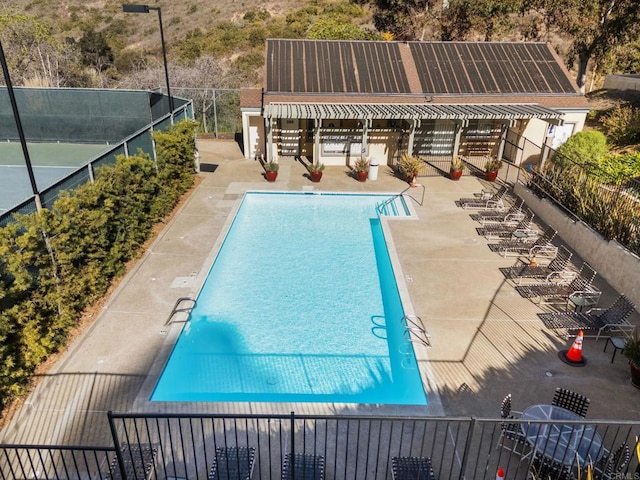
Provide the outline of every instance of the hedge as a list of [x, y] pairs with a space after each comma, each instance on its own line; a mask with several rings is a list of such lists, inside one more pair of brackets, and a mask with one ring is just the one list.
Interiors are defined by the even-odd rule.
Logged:
[[76, 326], [84, 311], [103, 296], [114, 279], [124, 274], [126, 263], [140, 255], [142, 246], [151, 236], [153, 227], [172, 211], [179, 199], [193, 183], [195, 178], [195, 122], [185, 119], [166, 131], [153, 133], [157, 155], [157, 164], [145, 153], [118, 157], [115, 164], [97, 169], [94, 182], [62, 193], [52, 207], [35, 214], [17, 216], [16, 221], [0, 229], [0, 408], [17, 395], [24, 394], [35, 369], [52, 354], [65, 347], [71, 329]]

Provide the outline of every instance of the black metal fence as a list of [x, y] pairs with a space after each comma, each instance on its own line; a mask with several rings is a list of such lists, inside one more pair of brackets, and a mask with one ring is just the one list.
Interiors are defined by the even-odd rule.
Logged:
[[[622, 180], [614, 178], [594, 165], [587, 167], [576, 164], [572, 159], [564, 157], [556, 164], [564, 166], [555, 166], [550, 160], [561, 155], [548, 147], [541, 156], [530, 163], [519, 176], [519, 180], [540, 197], [547, 198], [555, 203], [570, 216], [587, 224], [608, 240], [616, 240], [629, 250], [640, 255], [640, 181], [634, 178]], [[532, 143], [525, 139], [525, 144]]]
[[[393, 478], [392, 459], [400, 457], [429, 458], [437, 479], [494, 479], [499, 468], [504, 469], [507, 479], [524, 479], [544, 470], [544, 479], [576, 477], [589, 464], [600, 473], [624, 444], [630, 454], [627, 462], [616, 462], [621, 467], [614, 478], [633, 478], [639, 467], [636, 455], [640, 422], [618, 422], [593, 420], [552, 422], [514, 419], [434, 418], [406, 417], [402, 418], [292, 415], [208, 415], [108, 414], [114, 443], [109, 447], [61, 447], [14, 445], [0, 445], [0, 478], [94, 479], [111, 477], [131, 479], [207, 479], [216, 460], [216, 452], [239, 448], [253, 451], [252, 479], [276, 479], [282, 476], [283, 460], [287, 454], [307, 454], [324, 460], [323, 478], [337, 480], [380, 480]], [[140, 468], [130, 468], [132, 463], [141, 463]]]

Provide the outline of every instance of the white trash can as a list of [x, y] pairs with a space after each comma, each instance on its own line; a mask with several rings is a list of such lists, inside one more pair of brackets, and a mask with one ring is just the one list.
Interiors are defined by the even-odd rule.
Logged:
[[378, 172], [379, 166], [378, 161], [374, 158], [376, 157], [372, 157], [370, 160], [369, 170], [368, 175], [368, 180], [374, 181], [377, 180], [378, 176]]

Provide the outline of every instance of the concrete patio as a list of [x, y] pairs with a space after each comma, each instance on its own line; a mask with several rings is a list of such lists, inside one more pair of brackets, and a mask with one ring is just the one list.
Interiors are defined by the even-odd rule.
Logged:
[[[165, 324], [176, 301], [179, 297], [196, 297], [242, 196], [246, 190], [298, 191], [303, 190], [398, 193], [408, 186], [384, 166], [376, 181], [357, 182], [344, 167], [326, 167], [321, 183], [311, 183], [303, 165], [289, 158], [282, 159], [277, 182], [266, 183], [260, 162], [244, 159], [235, 142], [199, 140], [201, 171], [198, 186], [111, 296], [98, 316], [52, 369], [41, 378], [34, 392], [0, 435], [2, 443], [88, 445], [110, 445], [110, 437], [106, 417], [106, 411], [245, 413], [345, 414], [350, 412], [360, 414], [497, 417], [504, 394], [513, 393], [514, 408], [520, 410], [533, 403], [549, 403], [556, 387], [569, 388], [591, 397], [590, 419], [638, 419], [640, 415], [640, 391], [630, 384], [627, 360], [619, 354], [611, 364], [612, 351], [603, 352], [604, 340], [585, 339], [583, 353], [588, 362], [582, 369], [560, 362], [557, 351], [569, 348], [572, 342], [545, 328], [536, 314], [544, 310], [519, 296], [497, 268], [515, 264], [516, 258], [504, 258], [490, 251], [485, 240], [476, 233], [477, 223], [469, 217], [470, 212], [456, 207], [455, 200], [479, 191], [484, 186], [478, 178], [464, 175], [458, 183], [441, 176], [419, 179], [427, 190], [421, 206], [421, 188], [411, 189], [414, 218], [387, 221], [391, 254], [406, 313], [421, 316], [431, 336], [432, 348], [417, 351], [430, 401], [428, 408], [355, 405], [236, 403], [214, 404], [151, 404], [146, 399], [183, 323]], [[596, 283], [604, 291], [599, 305], [608, 306], [618, 294], [599, 276]], [[583, 262], [574, 255], [572, 263], [579, 265]], [[637, 312], [630, 321], [638, 323]]]

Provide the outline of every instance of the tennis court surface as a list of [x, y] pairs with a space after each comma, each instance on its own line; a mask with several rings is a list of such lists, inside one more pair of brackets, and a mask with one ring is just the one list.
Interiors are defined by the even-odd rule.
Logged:
[[[73, 171], [87, 164], [91, 159], [112, 148], [112, 145], [104, 144], [41, 143], [28, 143], [28, 150], [31, 161], [38, 190], [41, 191], [65, 177]], [[33, 194], [20, 142], [0, 142], [0, 214], [32, 196]]]

